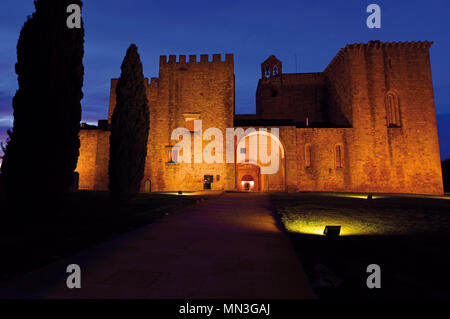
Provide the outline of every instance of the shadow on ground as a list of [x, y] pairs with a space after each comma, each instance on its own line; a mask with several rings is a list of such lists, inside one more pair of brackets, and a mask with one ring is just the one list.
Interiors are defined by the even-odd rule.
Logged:
[[[191, 196], [181, 196], [162, 194], [140, 194], [133, 200], [127, 203], [119, 203], [111, 199], [108, 192], [81, 191], [67, 194], [63, 204], [59, 209], [59, 213], [37, 214], [32, 202], [25, 206], [29, 209], [14, 212], [3, 209], [1, 213], [2, 221], [0, 225], [0, 249], [2, 253], [2, 261], [0, 265], [0, 282], [10, 279], [68, 256], [112, 238], [148, 224], [165, 215], [177, 213], [190, 206], [211, 197], [207, 195]], [[5, 201], [0, 201], [1, 207], [6, 207]], [[24, 194], [24, 201], [28, 200]]]
[[[448, 250], [441, 250], [443, 243], [449, 243], [450, 236], [446, 235], [426, 234], [406, 236], [345, 236], [337, 238], [328, 238], [320, 236], [290, 233], [289, 235], [315, 291], [319, 298], [450, 298], [449, 289], [450, 281], [446, 273], [450, 266], [450, 261]], [[366, 280], [369, 275], [366, 271], [369, 264], [378, 264], [381, 268], [381, 289], [367, 289]]]
[[[273, 194], [272, 199], [283, 225], [284, 225], [317, 295], [321, 298], [450, 298], [450, 278], [447, 274], [450, 264], [450, 200], [408, 197], [386, 197], [373, 200], [337, 196], [330, 194], [299, 193], [301, 194]], [[367, 269], [369, 264], [378, 264], [381, 268], [381, 289], [368, 289], [366, 282], [368, 276]], [[320, 234], [325, 225], [342, 225], [345, 235], [335, 238], [328, 238]]]

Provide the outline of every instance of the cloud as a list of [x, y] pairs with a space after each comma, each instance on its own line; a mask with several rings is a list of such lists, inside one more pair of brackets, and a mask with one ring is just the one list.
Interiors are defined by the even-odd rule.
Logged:
[[6, 120], [6, 118], [12, 117], [13, 112], [12, 107], [12, 98], [11, 93], [0, 90], [0, 125], [2, 125], [2, 121]]
[[12, 115], [10, 116], [4, 116], [0, 117], [0, 129], [6, 127], [12, 127], [13, 123], [13, 117]]

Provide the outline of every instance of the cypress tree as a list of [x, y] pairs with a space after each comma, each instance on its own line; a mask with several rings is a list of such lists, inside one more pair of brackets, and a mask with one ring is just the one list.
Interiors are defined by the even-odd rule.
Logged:
[[138, 193], [141, 181], [144, 175], [145, 160], [147, 152], [147, 148], [149, 128], [149, 112], [142, 66], [136, 45], [132, 44], [128, 49], [125, 57], [121, 66], [121, 74], [116, 87], [116, 105], [112, 115], [111, 124], [110, 147], [109, 174], [109, 183], [110, 193], [113, 199], [126, 201], [131, 199]]
[[35, 200], [47, 203], [57, 201], [71, 184], [79, 153], [79, 125], [81, 117], [81, 105], [84, 70], [83, 64], [84, 48], [84, 27], [69, 29], [66, 22], [69, 15], [66, 8], [71, 4], [76, 4], [82, 7], [82, 0], [35, 0], [35, 13], [24, 23], [17, 45], [17, 61], [15, 68], [18, 78], [18, 89], [13, 99], [14, 123], [9, 142], [6, 147], [2, 167], [8, 197], [15, 205], [31, 197]]
[[450, 159], [447, 159], [441, 162], [442, 172], [443, 181], [444, 187], [444, 191], [446, 192], [450, 192]]

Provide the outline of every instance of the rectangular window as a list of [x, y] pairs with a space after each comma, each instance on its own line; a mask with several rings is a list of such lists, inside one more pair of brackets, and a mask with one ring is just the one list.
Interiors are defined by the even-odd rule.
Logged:
[[195, 131], [195, 127], [194, 123], [196, 120], [200, 120], [200, 112], [186, 112], [188, 113], [183, 113], [183, 115], [185, 122], [185, 128], [191, 132], [192, 133], [196, 132]]
[[186, 129], [187, 129], [191, 132], [194, 132], [194, 123], [195, 119], [192, 119], [188, 118], [185, 123]]
[[306, 144], [305, 147], [305, 166], [306, 168], [310, 168], [311, 166], [311, 146], [310, 144]]
[[246, 148], [240, 148], [240, 153], [242, 154], [246, 154]]
[[178, 163], [179, 160], [178, 155], [179, 155], [178, 152], [179, 152], [178, 149], [174, 149], [176, 148], [172, 149], [172, 162], [174, 163]]
[[336, 145], [335, 152], [336, 164], [336, 168], [342, 168], [342, 154], [341, 147], [340, 145]]
[[168, 147], [168, 163], [179, 163], [179, 154], [180, 150], [176, 147]]

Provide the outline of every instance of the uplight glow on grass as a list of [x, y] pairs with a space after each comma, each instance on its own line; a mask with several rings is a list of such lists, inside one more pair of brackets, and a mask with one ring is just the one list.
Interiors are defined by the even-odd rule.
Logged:
[[[323, 196], [330, 196], [344, 198], [363, 199], [367, 199], [369, 195], [370, 194], [363, 194], [345, 193], [323, 193]], [[372, 195], [372, 199], [381, 198], [383, 197], [376, 195]]]
[[171, 195], [183, 196], [184, 195], [190, 195], [195, 192], [182, 192], [182, 194], [180, 194], [177, 192], [155, 192], [155, 194]]
[[354, 221], [350, 223], [339, 220], [333, 219], [324, 219], [322, 220], [315, 220], [311, 221], [305, 220], [294, 220], [284, 221], [284, 225], [289, 231], [294, 232], [306, 234], [320, 235], [324, 235], [323, 233], [326, 225], [330, 225], [341, 226], [340, 236], [359, 235], [378, 235], [394, 232], [394, 230], [389, 230], [388, 228], [384, 228], [374, 225], [366, 225], [358, 223]]
[[[372, 194], [372, 199], [392, 198], [397, 197], [421, 198], [436, 199], [443, 199], [450, 200], [450, 196], [446, 194], [447, 195], [436, 195], [414, 194], [386, 194], [382, 193], [384, 194]], [[367, 199], [369, 195], [368, 193], [366, 194], [344, 193], [323, 192], [318, 194], [320, 196], [328, 196], [344, 198]]]
[[325, 226], [341, 226], [341, 236], [374, 236], [437, 233], [450, 229], [450, 216], [448, 206], [442, 199], [450, 199], [449, 195], [440, 196], [405, 194], [374, 194], [371, 201], [367, 199], [368, 193], [335, 193], [331, 192], [305, 193], [292, 194], [272, 194], [272, 199], [286, 229], [290, 232], [323, 236]]
[[367, 209], [317, 209], [312, 209], [289, 211], [282, 213], [282, 220], [287, 230], [293, 232], [306, 234], [323, 235], [324, 229], [326, 225], [330, 225], [341, 226], [340, 236], [385, 235], [406, 234], [414, 231], [417, 225], [412, 225], [404, 220], [405, 216], [396, 211], [392, 210], [392, 215], [382, 216]]
[[307, 210], [296, 209], [293, 211], [282, 213], [282, 221], [288, 231], [306, 234], [322, 235], [326, 225], [330, 225], [341, 226], [341, 236], [385, 235], [395, 235], [408, 234], [425, 230], [429, 231], [434, 229], [438, 232], [439, 223], [434, 222], [432, 218], [427, 218], [426, 215], [420, 214], [416, 217], [412, 216], [407, 212], [396, 209], [390, 209], [389, 212], [380, 213], [367, 208], [361, 209], [321, 209]]

